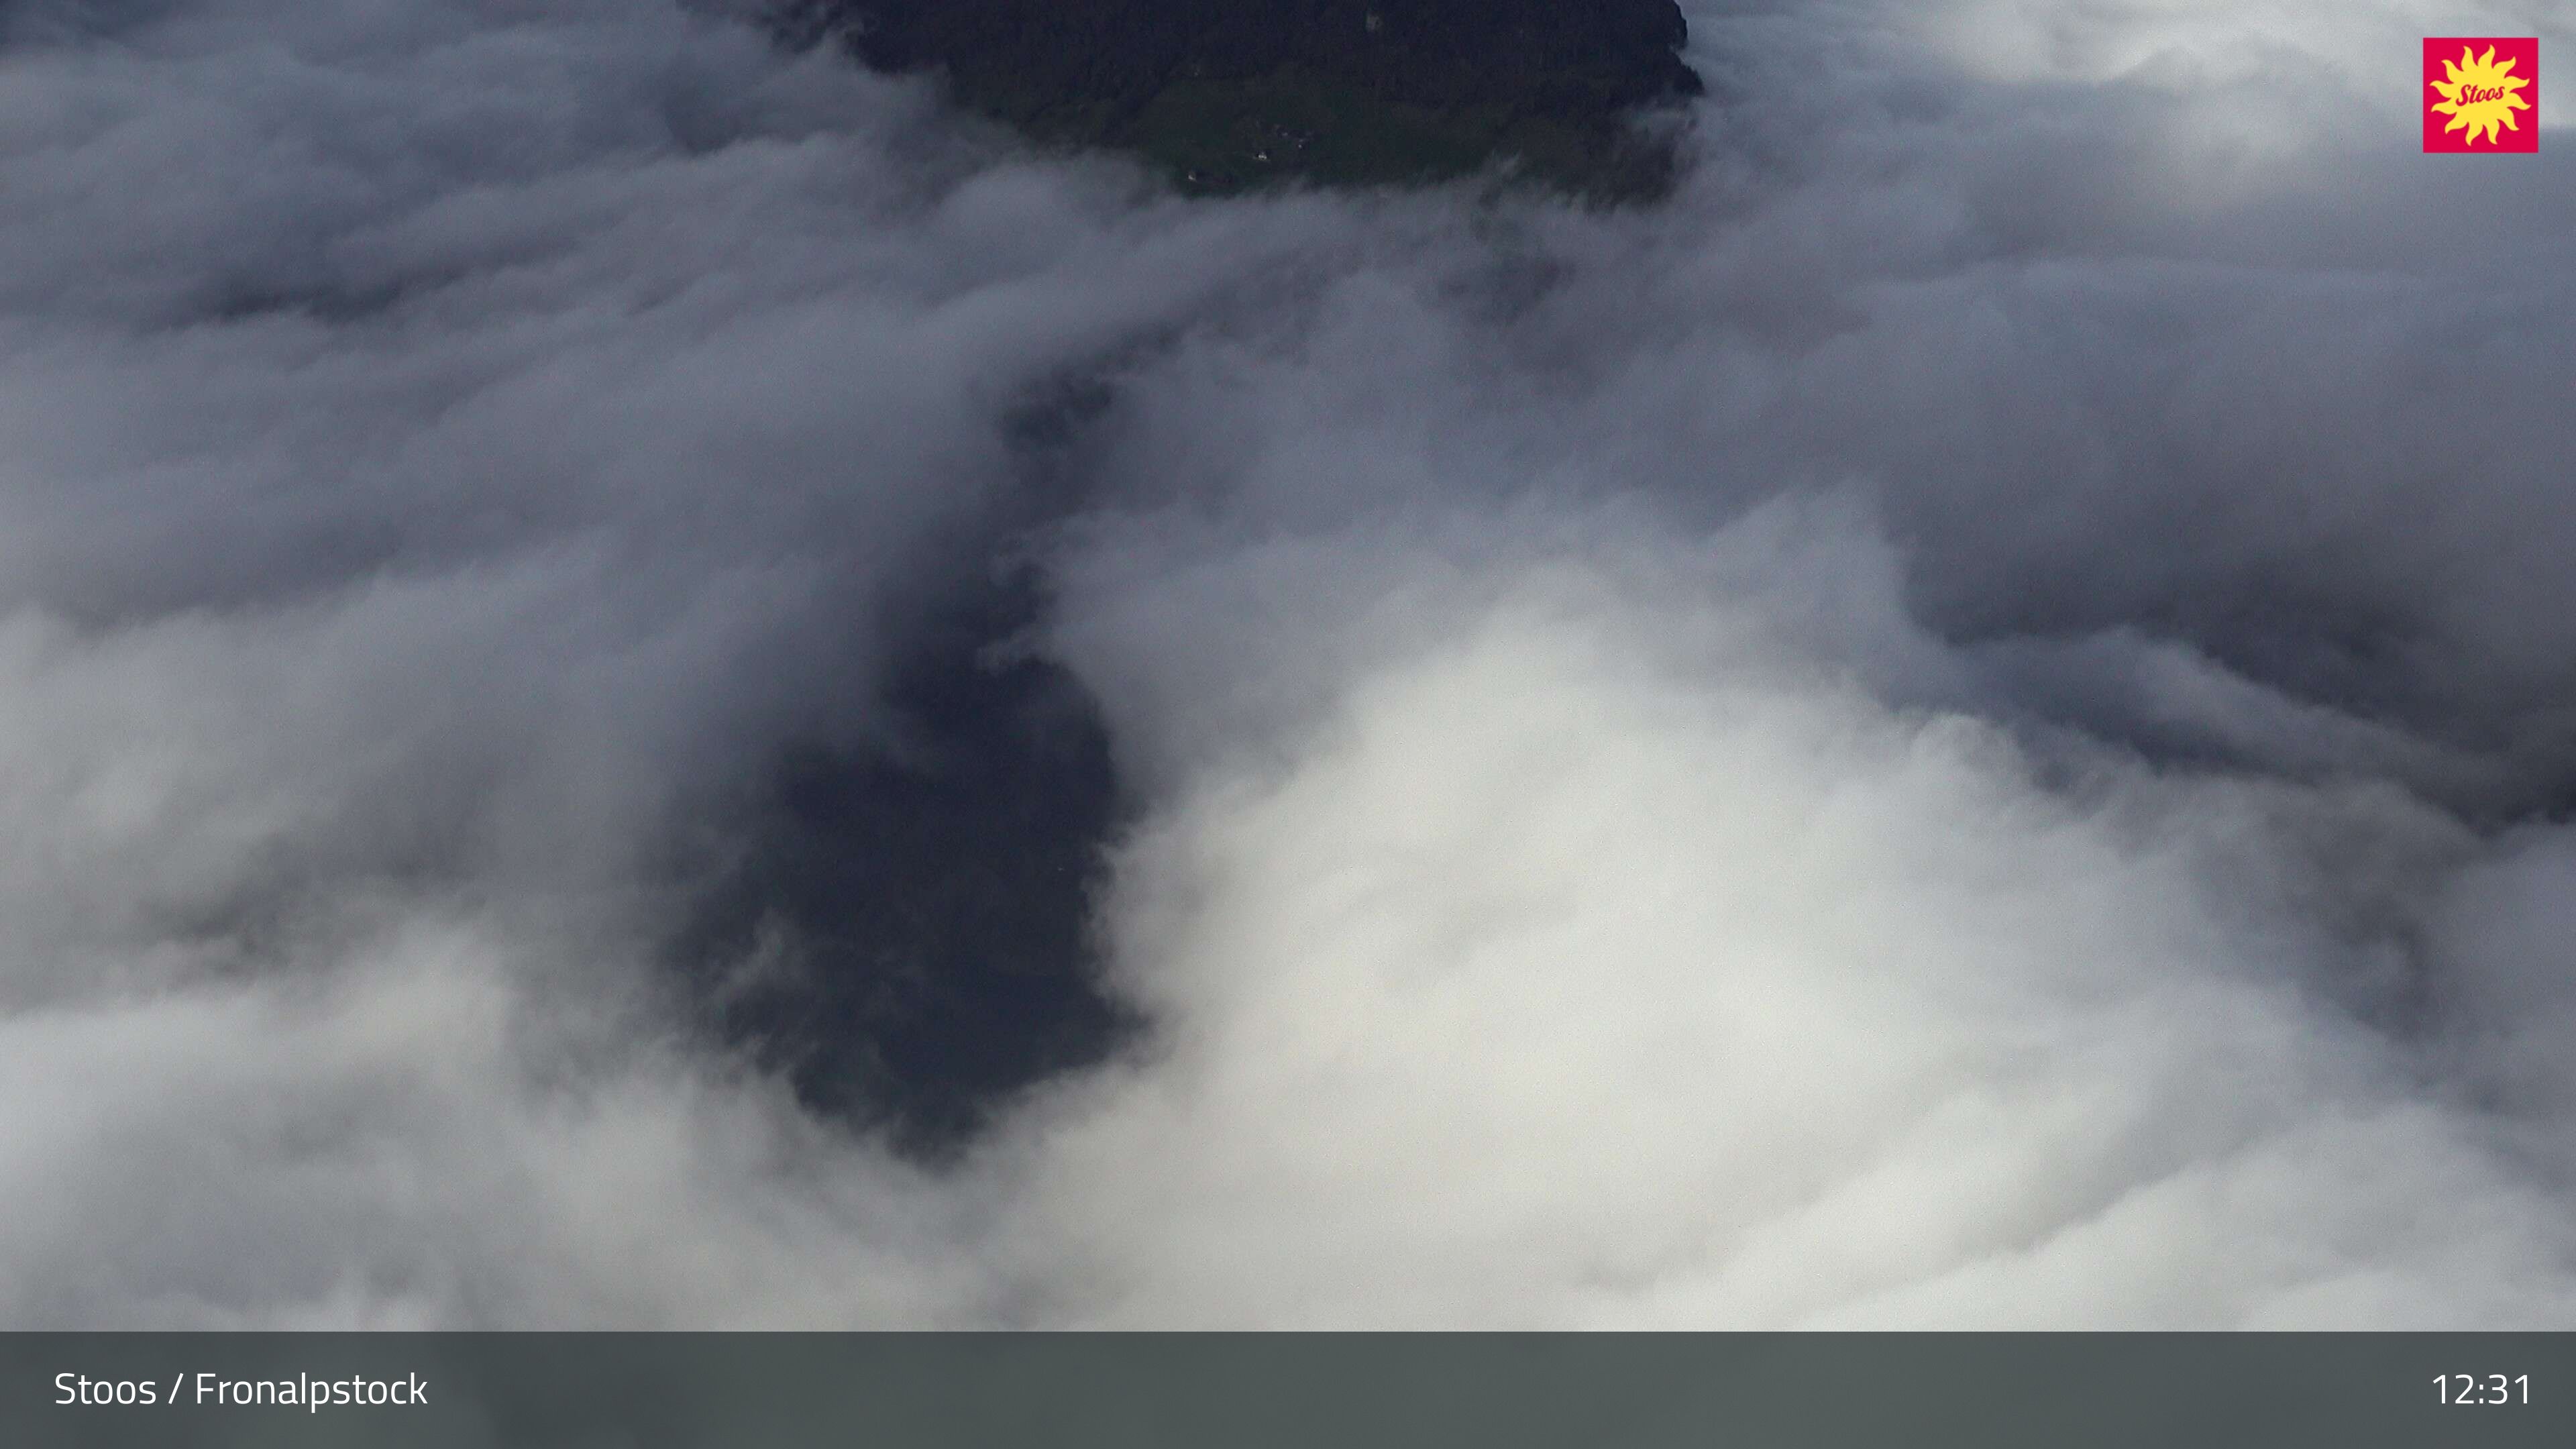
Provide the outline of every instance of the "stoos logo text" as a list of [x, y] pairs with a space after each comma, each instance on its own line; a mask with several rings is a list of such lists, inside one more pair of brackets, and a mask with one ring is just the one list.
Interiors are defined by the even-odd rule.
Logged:
[[2423, 40], [2424, 84], [2418, 99], [2424, 110], [2424, 151], [2428, 153], [2511, 152], [2532, 153], [2538, 150], [2538, 38], [2433, 37]]

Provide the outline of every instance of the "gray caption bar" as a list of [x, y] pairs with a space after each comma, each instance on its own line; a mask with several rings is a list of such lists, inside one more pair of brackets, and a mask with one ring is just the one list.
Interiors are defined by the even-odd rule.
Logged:
[[642, 1449], [834, 1444], [1070, 1449], [1363, 1449], [1457, 1445], [1485, 1449], [1698, 1449], [1980, 1445], [1980, 1449], [2315, 1444], [2351, 1449], [2542, 1445], [2576, 1449], [2576, 1335], [1238, 1335], [349, 1335], [0, 1334], [0, 1444], [15, 1446], [436, 1446], [440, 1449]]

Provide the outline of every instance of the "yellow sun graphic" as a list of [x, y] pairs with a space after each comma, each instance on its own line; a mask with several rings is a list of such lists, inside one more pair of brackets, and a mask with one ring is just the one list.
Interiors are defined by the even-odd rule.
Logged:
[[2430, 107], [2433, 112], [2453, 116], [2443, 132], [2467, 129], [2466, 143], [2475, 144], [2482, 132], [2490, 142], [2499, 140], [2500, 130], [2520, 130], [2513, 111], [2531, 109], [2527, 101], [2513, 93], [2531, 84], [2526, 78], [2510, 75], [2517, 62], [2512, 56], [2497, 64], [2493, 45], [2479, 58], [2470, 47], [2464, 47], [2459, 61], [2443, 61], [2449, 79], [2429, 83], [2444, 98]]

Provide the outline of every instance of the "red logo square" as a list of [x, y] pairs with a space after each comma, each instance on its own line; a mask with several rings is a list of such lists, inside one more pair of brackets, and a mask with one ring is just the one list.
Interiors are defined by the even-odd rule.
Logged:
[[2436, 37], [2423, 40], [2424, 85], [2418, 100], [2424, 111], [2424, 151], [2428, 153], [2507, 152], [2535, 153], [2538, 149], [2538, 41], [2536, 37]]

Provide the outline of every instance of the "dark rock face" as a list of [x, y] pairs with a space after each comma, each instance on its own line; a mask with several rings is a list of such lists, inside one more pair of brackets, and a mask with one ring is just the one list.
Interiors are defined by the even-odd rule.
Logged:
[[[813, 741], [786, 751], [752, 809], [746, 851], [712, 888], [678, 948], [712, 995], [717, 1028], [789, 1078], [808, 1107], [888, 1133], [902, 1149], [934, 1159], [969, 1140], [992, 1110], [1026, 1087], [1105, 1058], [1128, 1024], [1098, 985], [1088, 926], [1116, 819], [1117, 790], [1105, 731], [1089, 697], [1068, 672], [1015, 643], [1038, 616], [1038, 597], [1025, 577], [997, 581], [946, 602], [906, 642], [882, 696], [895, 736], [835, 744]], [[768, 968], [729, 982], [738, 966], [766, 958]]]
[[1107, 1060], [1142, 1024], [1105, 989], [1093, 926], [1124, 808], [1105, 721], [1083, 683], [1040, 649], [1049, 603], [1032, 542], [1083, 504], [1094, 427], [1115, 404], [1110, 360], [1038, 381], [996, 420], [1012, 460], [1013, 484], [984, 515], [917, 561], [917, 574], [869, 625], [888, 651], [862, 719], [820, 720], [766, 761], [747, 791], [710, 802], [673, 847], [685, 914], [667, 948], [713, 1034], [788, 1081], [809, 1109], [884, 1135], [899, 1149], [929, 1163], [949, 1160], [1025, 1091]]
[[1653, 187], [1670, 146], [1641, 140], [1627, 123], [1635, 110], [1698, 95], [1700, 80], [1678, 57], [1686, 24], [1674, 0], [790, 0], [785, 22], [805, 39], [838, 34], [868, 63], [891, 70], [943, 69], [962, 101], [1046, 138], [1139, 150], [1200, 190], [1232, 190], [1295, 177], [1327, 182], [1407, 181], [1457, 175], [1506, 158], [1550, 181], [1616, 196]]

